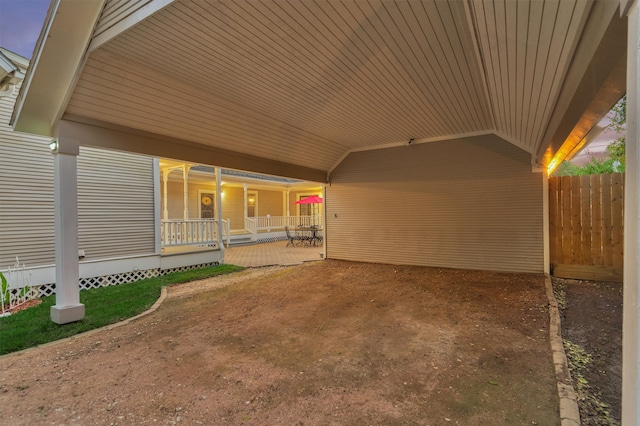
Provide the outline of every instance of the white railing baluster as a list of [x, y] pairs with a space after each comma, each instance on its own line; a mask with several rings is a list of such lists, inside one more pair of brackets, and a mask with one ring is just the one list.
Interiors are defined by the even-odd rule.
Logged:
[[[217, 245], [218, 237], [217, 219], [193, 219], [188, 221], [182, 220], [161, 220], [161, 243], [163, 247], [190, 245]], [[293, 228], [312, 225], [321, 226], [322, 222], [322, 216], [263, 216], [244, 219], [244, 232], [251, 235], [251, 241], [257, 241], [258, 232], [283, 232], [286, 226]], [[220, 239], [228, 248], [231, 237], [230, 220], [223, 220], [222, 235]]]

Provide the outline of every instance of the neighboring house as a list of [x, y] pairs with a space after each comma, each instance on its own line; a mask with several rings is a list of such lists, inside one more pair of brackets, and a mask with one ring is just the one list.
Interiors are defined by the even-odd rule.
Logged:
[[[125, 282], [174, 270], [218, 263], [222, 260], [215, 223], [216, 205], [214, 168], [155, 158], [148, 156], [81, 146], [77, 170], [78, 194], [78, 234], [81, 284], [84, 288]], [[13, 131], [9, 123], [18, 91], [28, 65], [26, 59], [0, 47], [0, 90], [0, 204], [0, 271], [5, 271], [18, 260], [25, 265], [33, 285], [40, 286], [42, 294], [51, 294], [55, 280], [54, 201], [54, 177], [53, 156], [49, 147], [50, 139]], [[285, 223], [294, 226], [315, 219], [292, 203], [301, 197], [323, 193], [320, 185], [301, 181], [226, 170], [222, 170], [223, 188], [222, 215], [230, 231], [230, 240], [247, 241], [283, 239]], [[164, 239], [164, 228], [173, 230], [173, 239], [169, 234]], [[183, 170], [188, 170], [186, 185]]]

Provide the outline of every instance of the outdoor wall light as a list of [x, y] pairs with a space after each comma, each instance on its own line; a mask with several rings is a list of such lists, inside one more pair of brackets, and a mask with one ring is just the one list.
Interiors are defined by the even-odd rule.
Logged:
[[52, 153], [57, 153], [59, 148], [58, 141], [56, 140], [51, 140], [51, 141], [48, 145]]

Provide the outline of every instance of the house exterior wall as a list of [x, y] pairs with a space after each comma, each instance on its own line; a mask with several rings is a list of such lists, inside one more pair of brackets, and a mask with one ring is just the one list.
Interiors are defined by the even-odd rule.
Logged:
[[230, 220], [230, 227], [232, 230], [236, 229], [244, 229], [244, 192], [243, 188], [237, 187], [223, 186], [222, 188], [224, 195], [222, 199], [222, 217], [226, 220]]
[[151, 254], [155, 252], [155, 227], [153, 158], [134, 154], [102, 150], [82, 146], [78, 158], [78, 221], [79, 249], [85, 250], [85, 260], [100, 259], [143, 254]]
[[53, 160], [48, 144], [51, 139], [16, 132], [8, 125], [17, 93], [17, 88], [16, 93], [8, 97], [0, 97], [0, 156], [2, 163], [0, 170], [0, 271], [15, 263], [16, 256], [27, 265], [54, 264], [54, 219]]
[[[167, 188], [168, 191], [167, 196], [168, 201], [167, 205], [168, 211], [168, 220], [184, 219], [184, 204], [183, 189], [184, 187], [182, 182], [172, 181], [167, 181]], [[161, 208], [164, 212], [164, 199], [161, 197]], [[161, 195], [164, 188], [163, 189], [164, 182], [161, 183]], [[196, 214], [197, 216], [197, 209]]]
[[326, 249], [328, 258], [359, 261], [519, 272], [543, 272], [543, 180], [540, 173], [532, 173], [530, 155], [496, 136], [489, 135], [458, 140], [352, 153], [335, 169], [327, 186], [326, 223], [327, 231]]
[[[262, 190], [257, 190], [258, 194], [258, 212], [260, 216], [264, 216], [268, 215], [273, 216], [284, 216], [285, 214], [283, 211], [283, 198], [284, 196], [282, 191], [276, 191], [266, 190], [260, 189]], [[251, 190], [251, 187], [248, 188]]]
[[[85, 250], [85, 261], [155, 253], [153, 160], [149, 157], [81, 147], [78, 159], [78, 182], [79, 248]], [[16, 255], [28, 268], [55, 264], [54, 218], [53, 157], [48, 146], [50, 139], [16, 132], [8, 125], [16, 94], [8, 97], [0, 97], [0, 157], [2, 161], [0, 172], [0, 270], [4, 270], [15, 263]]]

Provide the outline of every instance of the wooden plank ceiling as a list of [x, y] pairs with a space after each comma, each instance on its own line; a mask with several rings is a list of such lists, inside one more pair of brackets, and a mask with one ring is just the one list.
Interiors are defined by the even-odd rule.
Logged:
[[[405, 143], [410, 139], [421, 141], [443, 140], [458, 136], [495, 133], [530, 153], [537, 152], [592, 3], [580, 0], [514, 1], [359, 1], [349, 0], [293, 1], [202, 0], [176, 1], [91, 52], [65, 112], [99, 120], [329, 172], [348, 152]], [[110, 0], [97, 27], [100, 34], [128, 13], [114, 12], [123, 1]]]

